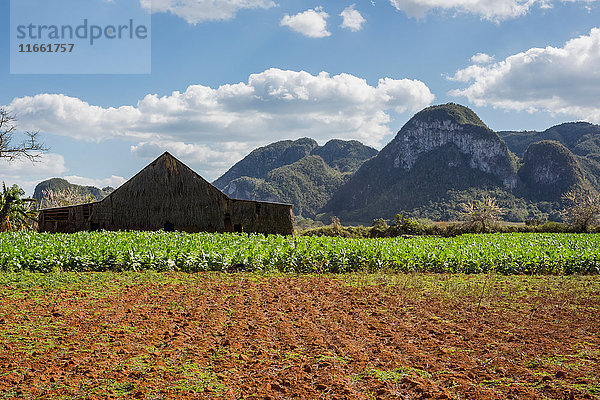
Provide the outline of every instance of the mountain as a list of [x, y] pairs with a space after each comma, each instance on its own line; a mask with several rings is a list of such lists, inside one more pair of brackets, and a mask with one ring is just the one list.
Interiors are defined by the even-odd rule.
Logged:
[[508, 131], [498, 132], [510, 149], [518, 155], [523, 156], [529, 145], [544, 140], [553, 140], [563, 145], [573, 154], [579, 165], [586, 181], [594, 188], [600, 191], [600, 126], [584, 122], [571, 122], [554, 126], [542, 132], [532, 131], [526, 131], [520, 132]]
[[508, 210], [504, 218], [510, 221], [521, 221], [532, 218], [556, 220], [560, 218], [561, 195], [567, 191], [586, 186], [596, 178], [600, 179], [600, 153], [596, 153], [596, 126], [584, 123], [564, 124], [545, 131], [549, 136], [560, 140], [545, 140], [545, 134], [532, 132], [502, 132], [522, 158], [515, 155], [505, 141], [493, 131], [469, 108], [451, 103], [426, 108], [413, 116], [402, 128], [391, 142], [380, 152], [354, 141], [333, 140], [320, 147], [313, 139], [304, 138], [294, 141], [281, 141], [255, 150], [234, 166], [214, 183], [227, 194], [236, 198], [293, 203], [296, 216], [326, 221], [334, 214], [347, 223], [369, 223], [376, 218], [392, 218], [397, 212], [413, 217], [440, 220], [460, 219], [462, 215], [461, 204], [488, 195], [495, 197], [500, 205]]
[[542, 132], [532, 131], [501, 131], [497, 133], [506, 143], [511, 150], [521, 157], [523, 156], [525, 151], [530, 144], [544, 140], [553, 140], [562, 144], [577, 155], [587, 155], [591, 153], [600, 153], [600, 126], [584, 122], [571, 122], [554, 126]]
[[518, 173], [523, 183], [524, 189], [528, 191], [531, 198], [556, 201], [560, 201], [560, 196], [564, 193], [585, 186], [585, 179], [581, 168], [574, 154], [562, 144], [556, 141], [550, 140], [543, 140], [529, 145], [523, 157], [523, 164]]
[[107, 187], [100, 189], [93, 186], [83, 186], [71, 183], [64, 179], [58, 178], [52, 178], [39, 183], [35, 188], [33, 198], [36, 199], [41, 208], [45, 208], [84, 203], [91, 201], [97, 201], [101, 200], [116, 189], [111, 187]]
[[[294, 163], [276, 169], [270, 172], [264, 182], [274, 188], [277, 201], [294, 204], [294, 214], [301, 216], [314, 219], [319, 211], [327, 202], [331, 196], [345, 181], [344, 175], [339, 171], [329, 166], [321, 157], [314, 155], [309, 155]], [[231, 184], [224, 192], [231, 191]], [[254, 192], [251, 197], [257, 197], [258, 193]]]
[[212, 183], [213, 185], [222, 190], [234, 180], [243, 177], [259, 178], [264, 179], [271, 170], [293, 163], [310, 154], [316, 148], [318, 148], [318, 144], [315, 140], [308, 138], [304, 138], [294, 141], [288, 140], [276, 142], [254, 150], [243, 159], [237, 163], [224, 174]]
[[256, 149], [235, 165], [213, 183], [231, 197], [242, 199], [283, 202], [294, 204], [294, 215], [310, 218], [315, 218], [320, 209], [328, 202], [331, 196], [362, 164], [366, 160], [376, 155], [377, 151], [356, 141], [331, 140], [323, 146], [319, 146], [316, 141], [306, 138], [293, 141], [281, 141]]
[[[346, 221], [368, 222], [377, 217], [391, 218], [398, 212], [410, 213], [425, 208], [434, 209], [439, 208], [452, 197], [461, 197], [461, 192], [477, 189], [485, 191], [498, 189], [509, 192], [517, 187], [519, 183], [516, 158], [496, 133], [489, 129], [473, 111], [457, 104], [451, 103], [429, 107], [416, 114], [406, 123], [391, 142], [375, 157], [363, 164], [350, 180], [337, 191], [323, 210], [342, 217]], [[458, 203], [454, 210], [449, 210], [436, 218], [448, 219], [457, 216], [458, 208]], [[427, 216], [427, 212], [418, 211], [419, 216]]]
[[319, 156], [331, 167], [343, 173], [353, 173], [361, 166], [364, 161], [374, 157], [378, 151], [355, 140], [347, 141], [336, 139], [328, 141], [324, 146], [314, 148], [310, 154]]

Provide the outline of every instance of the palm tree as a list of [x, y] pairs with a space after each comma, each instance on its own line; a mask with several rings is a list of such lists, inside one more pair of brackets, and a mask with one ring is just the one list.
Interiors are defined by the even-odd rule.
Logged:
[[2, 190], [0, 194], [0, 232], [7, 231], [13, 231], [31, 229], [37, 221], [37, 213], [35, 200], [30, 198], [23, 198], [25, 192], [15, 184], [9, 189], [3, 181]]

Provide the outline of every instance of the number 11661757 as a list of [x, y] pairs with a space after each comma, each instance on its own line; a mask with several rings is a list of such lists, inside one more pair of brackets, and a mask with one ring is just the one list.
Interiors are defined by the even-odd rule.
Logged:
[[57, 44], [59, 43], [51, 44], [52, 43], [44, 44], [31, 44], [19, 44], [18, 48], [18, 52], [23, 53], [71, 53], [76, 45], [73, 44]]

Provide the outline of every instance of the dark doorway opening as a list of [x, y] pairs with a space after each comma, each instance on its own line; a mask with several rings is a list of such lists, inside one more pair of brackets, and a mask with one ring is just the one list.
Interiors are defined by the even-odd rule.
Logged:
[[228, 214], [226, 214], [224, 220], [224, 231], [227, 232], [233, 232], [233, 226], [230, 215]]
[[166, 232], [172, 232], [176, 229], [174, 229], [174, 224], [168, 221], [164, 223], [163, 230]]

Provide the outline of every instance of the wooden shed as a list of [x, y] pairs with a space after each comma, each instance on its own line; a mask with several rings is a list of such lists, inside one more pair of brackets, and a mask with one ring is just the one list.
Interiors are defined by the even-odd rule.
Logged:
[[166, 152], [100, 202], [40, 210], [39, 219], [39, 230], [43, 232], [69, 232], [101, 230], [155, 230], [197, 232], [250, 232], [288, 235], [293, 233], [293, 205], [276, 203], [231, 199], [169, 153]]

